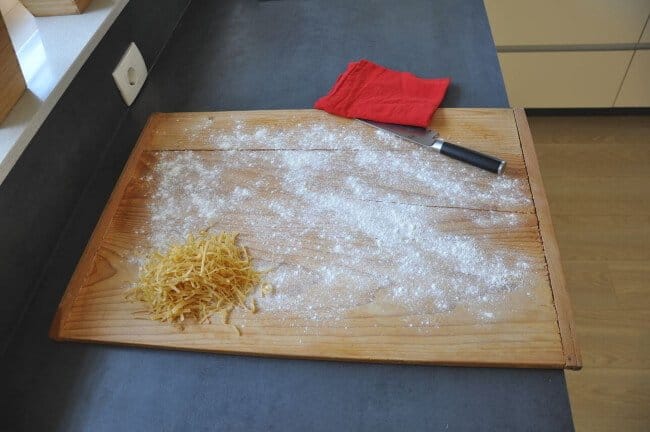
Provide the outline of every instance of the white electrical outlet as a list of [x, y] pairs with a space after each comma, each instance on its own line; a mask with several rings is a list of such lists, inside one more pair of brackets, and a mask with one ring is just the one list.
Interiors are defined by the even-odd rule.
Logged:
[[141, 53], [133, 41], [128, 48], [112, 74], [116, 84], [126, 104], [130, 106], [133, 102], [142, 88], [147, 77], [147, 68]]

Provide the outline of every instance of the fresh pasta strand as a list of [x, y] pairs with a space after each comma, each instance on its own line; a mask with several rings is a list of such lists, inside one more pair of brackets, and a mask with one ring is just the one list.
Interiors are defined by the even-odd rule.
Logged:
[[228, 324], [230, 312], [236, 307], [250, 309], [245, 302], [248, 297], [253, 294], [261, 282], [262, 273], [253, 269], [251, 259], [245, 248], [236, 244], [237, 233], [228, 233], [212, 234], [204, 231], [196, 235], [189, 235], [184, 243], [171, 245], [166, 252], [152, 252], [140, 270], [138, 280], [134, 287], [127, 295], [129, 299], [146, 303], [148, 307], [148, 314], [151, 319], [172, 323], [181, 326], [188, 318], [200, 323], [208, 321], [213, 314], [222, 313], [224, 323]]

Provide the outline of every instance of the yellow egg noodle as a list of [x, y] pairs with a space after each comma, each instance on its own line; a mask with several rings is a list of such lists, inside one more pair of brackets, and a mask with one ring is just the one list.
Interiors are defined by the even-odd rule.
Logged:
[[[224, 323], [228, 324], [230, 313], [238, 306], [254, 313], [258, 310], [254, 300], [247, 304], [247, 299], [260, 286], [262, 273], [253, 268], [251, 259], [245, 247], [237, 245], [237, 234], [224, 232], [216, 234], [203, 231], [197, 234], [190, 234], [184, 243], [173, 244], [164, 252], [156, 251], [152, 252], [140, 270], [137, 282], [127, 295], [129, 299], [147, 303], [149, 318], [156, 320], [176, 324], [182, 327], [185, 320], [192, 319], [199, 323], [209, 322], [211, 316], [220, 312]], [[271, 293], [272, 288], [266, 284], [261, 287], [262, 296]], [[239, 328], [235, 328], [240, 335]]]

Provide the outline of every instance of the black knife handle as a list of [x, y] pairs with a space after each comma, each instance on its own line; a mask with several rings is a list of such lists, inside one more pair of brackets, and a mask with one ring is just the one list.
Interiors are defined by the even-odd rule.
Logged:
[[442, 154], [452, 158], [472, 165], [497, 174], [501, 174], [505, 168], [506, 162], [493, 156], [488, 155], [442, 140], [436, 140], [434, 147]]

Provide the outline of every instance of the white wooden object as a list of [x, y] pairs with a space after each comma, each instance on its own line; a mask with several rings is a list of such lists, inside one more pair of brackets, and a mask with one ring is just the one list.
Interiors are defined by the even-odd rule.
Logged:
[[[628, 106], [647, 106], [643, 85], [636, 76], [638, 67], [644, 72], [642, 59], [634, 68], [634, 74], [629, 84], [623, 84], [624, 76], [636, 49], [645, 49], [650, 41], [650, 28], [646, 28], [650, 12], [650, 0], [484, 0], [501, 65], [511, 105], [532, 108], [551, 108], [612, 107], [624, 102]], [[623, 98], [616, 102], [616, 95], [622, 86], [626, 87]]]

